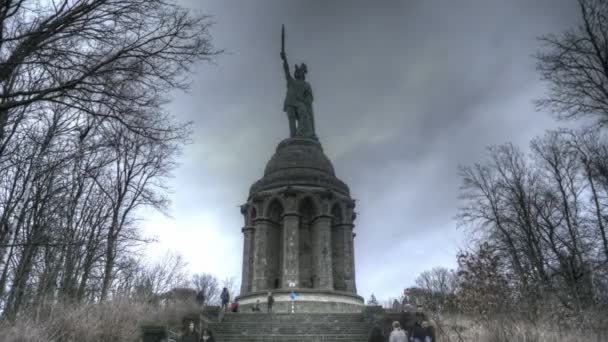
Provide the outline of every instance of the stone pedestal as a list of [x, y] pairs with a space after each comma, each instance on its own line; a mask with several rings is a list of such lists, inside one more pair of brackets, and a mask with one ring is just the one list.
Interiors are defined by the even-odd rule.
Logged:
[[311, 139], [291, 138], [280, 142], [275, 154], [267, 164], [263, 178], [252, 185], [248, 200], [241, 208], [245, 221], [241, 296], [237, 298], [241, 308], [258, 300], [265, 304], [268, 291], [276, 294], [276, 308], [280, 311], [283, 305], [288, 306], [291, 300], [285, 299], [293, 289], [298, 295], [299, 307], [307, 312], [356, 312], [362, 308], [363, 300], [356, 293], [353, 237], [354, 205], [347, 186], [335, 176], [332, 164], [324, 154], [320, 142]]

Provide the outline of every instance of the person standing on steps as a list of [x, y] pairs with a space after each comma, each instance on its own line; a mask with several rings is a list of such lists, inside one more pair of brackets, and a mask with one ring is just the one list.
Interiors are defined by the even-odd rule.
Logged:
[[274, 298], [272, 292], [270, 292], [268, 293], [267, 304], [267, 312], [270, 313], [272, 312], [272, 307], [274, 302]]
[[220, 296], [221, 302], [221, 308], [223, 311], [227, 311], [229, 302], [230, 300], [230, 296], [227, 288], [225, 287], [224, 287]]
[[407, 342], [407, 338], [405, 332], [401, 329], [401, 325], [398, 321], [394, 321], [392, 324], [393, 328], [389, 338], [389, 342]]

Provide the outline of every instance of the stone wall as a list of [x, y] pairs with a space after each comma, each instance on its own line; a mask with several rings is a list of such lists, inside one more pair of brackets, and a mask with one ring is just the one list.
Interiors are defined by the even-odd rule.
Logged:
[[353, 216], [347, 215], [353, 203], [349, 198], [341, 197], [326, 189], [280, 189], [258, 195], [255, 201], [248, 202], [248, 206], [256, 206], [256, 210], [243, 210], [248, 213], [263, 213], [264, 215], [244, 219], [252, 224], [244, 228], [243, 279], [242, 293], [288, 287], [290, 282], [295, 282], [297, 288], [310, 288], [331, 289], [356, 293], [354, 267]]

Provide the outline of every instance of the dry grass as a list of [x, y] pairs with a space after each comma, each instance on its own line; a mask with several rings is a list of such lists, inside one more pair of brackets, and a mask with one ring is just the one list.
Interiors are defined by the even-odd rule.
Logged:
[[44, 318], [38, 319], [32, 318], [36, 315], [23, 315], [14, 322], [10, 323], [6, 322], [0, 323], [0, 339], [4, 342], [106, 342], [128, 342], [139, 341], [141, 324], [158, 324], [180, 328], [182, 317], [197, 309], [193, 303], [177, 303], [161, 307], [129, 301], [113, 301], [106, 303], [75, 306], [71, 305], [56, 305], [48, 308], [47, 313]]
[[[601, 342], [608, 341], [608, 326], [598, 324], [596, 330], [588, 329], [564, 328], [552, 323], [543, 323], [535, 325], [524, 321], [515, 321], [511, 319], [498, 319], [481, 321], [461, 316], [451, 316], [444, 319], [439, 326], [437, 337], [439, 341], [446, 342], [467, 342], [471, 341], [480, 342], [568, 342], [572, 341]], [[597, 317], [599, 324], [599, 320], [604, 318]]]
[[[198, 311], [194, 302], [177, 302], [162, 307], [129, 301], [114, 301], [109, 303], [74, 306], [70, 305], [57, 305], [47, 308], [46, 314], [40, 314], [41, 319], [35, 319], [36, 313], [25, 315], [12, 323], [4, 322], [0, 324], [0, 341], [7, 342], [138, 342], [141, 324], [159, 324], [177, 328], [181, 327], [183, 317]], [[561, 327], [556, 324], [548, 323], [534, 325], [526, 322], [511, 319], [475, 320], [468, 317], [454, 315], [443, 318], [437, 325], [438, 341], [447, 342], [565, 342], [573, 341], [600, 342], [608, 341], [608, 325], [603, 317], [591, 317], [598, 329], [585, 331]]]

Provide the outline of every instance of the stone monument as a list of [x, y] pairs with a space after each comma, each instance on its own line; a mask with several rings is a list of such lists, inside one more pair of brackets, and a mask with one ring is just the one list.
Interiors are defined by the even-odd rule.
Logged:
[[[361, 312], [364, 302], [357, 294], [355, 281], [354, 240], [355, 201], [351, 198], [348, 186], [336, 177], [332, 163], [325, 154], [315, 133], [312, 106], [312, 90], [304, 78], [307, 70], [306, 65], [296, 66], [294, 78], [290, 75], [285, 52], [283, 46], [281, 53], [287, 84], [287, 91], [284, 107], [289, 121], [290, 137], [280, 142], [265, 169], [264, 176], [251, 186], [248, 199], [241, 207], [245, 225], [242, 229], [244, 239], [241, 294], [237, 299], [240, 312], [248, 313], [256, 302], [265, 303], [268, 292], [272, 290], [275, 300], [273, 312], [293, 312], [313, 312], [326, 313]], [[284, 47], [284, 29], [281, 42]]]
[[285, 41], [284, 25], [282, 28], [282, 47], [280, 55], [283, 61], [283, 67], [287, 84], [287, 88], [283, 110], [287, 113], [291, 138], [296, 136], [317, 139], [315, 133], [313, 107], [312, 108], [313, 96], [312, 89], [309, 83], [304, 79], [308, 71], [306, 64], [302, 63], [299, 67], [296, 63], [293, 78], [291, 75], [285, 51], [284, 43]]

